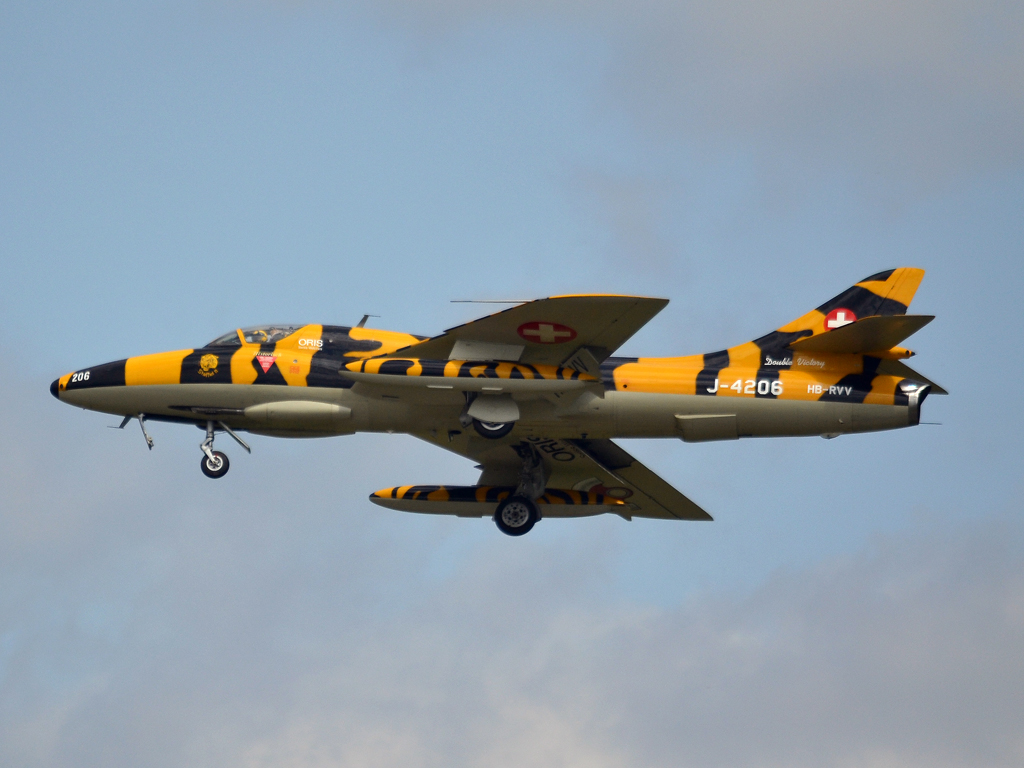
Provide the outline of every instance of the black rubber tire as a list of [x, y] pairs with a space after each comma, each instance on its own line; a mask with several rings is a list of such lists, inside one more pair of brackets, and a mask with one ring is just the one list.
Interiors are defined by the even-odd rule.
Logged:
[[483, 422], [474, 418], [473, 421], [473, 426], [477, 433], [486, 438], [495, 440], [503, 438], [511, 432], [515, 425], [515, 422], [500, 423], [488, 422]]
[[222, 477], [228, 472], [230, 464], [227, 455], [219, 451], [213, 451], [213, 457], [220, 460], [219, 464], [216, 468], [211, 467], [209, 457], [203, 456], [201, 462], [201, 471], [208, 477], [214, 479]]
[[510, 536], [520, 536], [529, 532], [540, 518], [539, 508], [536, 503], [523, 496], [511, 496], [500, 503], [495, 511], [494, 520], [499, 530]]

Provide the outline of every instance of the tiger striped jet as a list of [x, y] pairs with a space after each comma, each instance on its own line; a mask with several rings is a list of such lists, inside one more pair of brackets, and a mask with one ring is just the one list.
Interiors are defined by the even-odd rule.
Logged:
[[525, 302], [429, 338], [365, 327], [366, 316], [356, 327], [321, 325], [271, 325], [233, 330], [198, 348], [133, 357], [68, 373], [51, 384], [52, 395], [71, 405], [122, 416], [121, 427], [136, 419], [150, 448], [147, 420], [193, 424], [205, 430], [200, 468], [211, 479], [226, 475], [229, 457], [213, 447], [216, 434], [226, 434], [250, 451], [240, 432], [281, 437], [318, 437], [369, 432], [408, 433], [476, 462], [481, 472], [477, 486], [403, 485], [376, 491], [369, 500], [392, 510], [493, 518], [501, 532], [515, 536], [528, 532], [542, 517], [579, 517], [611, 512], [625, 518], [712, 520], [706, 512], [623, 450], [613, 438], [680, 438], [686, 442], [811, 435], [827, 437], [918, 425], [925, 397], [946, 391], [902, 362], [915, 353], [898, 345], [934, 318], [906, 312], [925, 272], [914, 267], [876, 273], [792, 322], [745, 344], [701, 355], [652, 358], [614, 357], [612, 353], [669, 303], [664, 299], [616, 295], [566, 295]]

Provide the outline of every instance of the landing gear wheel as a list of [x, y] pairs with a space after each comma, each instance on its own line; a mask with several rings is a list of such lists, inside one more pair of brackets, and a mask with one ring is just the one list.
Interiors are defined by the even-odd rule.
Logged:
[[540, 518], [539, 510], [535, 502], [523, 496], [511, 496], [500, 503], [495, 511], [494, 520], [498, 528], [504, 533], [511, 536], [520, 536], [530, 531], [535, 524]]
[[486, 422], [473, 418], [473, 425], [478, 434], [488, 439], [499, 439], [509, 434], [515, 425], [515, 422], [508, 422], [504, 423], [496, 422]]
[[204, 455], [201, 461], [201, 468], [203, 473], [208, 477], [214, 479], [222, 477], [228, 472], [229, 466], [229, 461], [227, 455], [219, 451], [212, 451], [212, 458]]

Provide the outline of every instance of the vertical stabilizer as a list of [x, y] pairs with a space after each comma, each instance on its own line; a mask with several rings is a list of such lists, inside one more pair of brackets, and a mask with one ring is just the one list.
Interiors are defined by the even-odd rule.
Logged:
[[860, 281], [835, 297], [797, 319], [778, 329], [780, 334], [798, 334], [797, 339], [827, 332], [867, 317], [905, 315], [924, 274], [924, 269], [903, 267], [877, 273]]

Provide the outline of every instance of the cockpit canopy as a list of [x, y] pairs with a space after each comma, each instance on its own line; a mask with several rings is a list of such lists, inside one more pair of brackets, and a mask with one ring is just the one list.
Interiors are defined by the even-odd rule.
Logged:
[[240, 333], [246, 343], [256, 344], [273, 343], [280, 341], [304, 326], [278, 324], [245, 328], [231, 332], [217, 338], [208, 344], [209, 347], [241, 347]]

